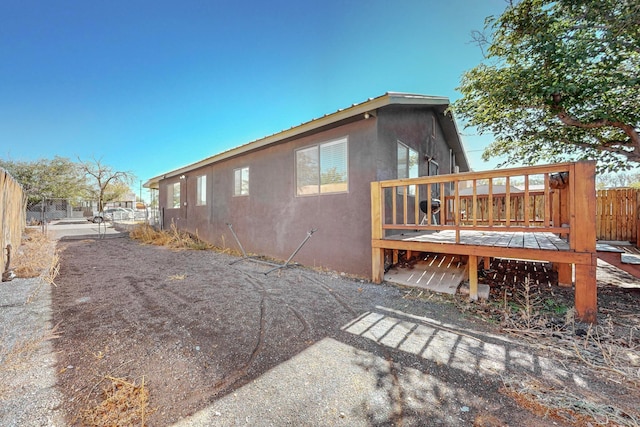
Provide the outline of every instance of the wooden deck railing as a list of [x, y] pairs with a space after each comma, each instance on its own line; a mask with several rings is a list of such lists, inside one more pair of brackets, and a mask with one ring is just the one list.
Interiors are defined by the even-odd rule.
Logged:
[[[464, 173], [375, 182], [371, 182], [372, 222], [372, 257], [373, 281], [382, 281], [384, 266], [384, 248], [399, 249], [397, 237], [392, 245], [389, 240], [402, 233], [455, 230], [455, 244], [460, 244], [460, 233], [466, 231], [540, 233], [553, 233], [567, 240], [571, 254], [549, 254], [549, 261], [558, 262], [559, 281], [572, 283], [572, 264], [576, 266], [576, 310], [591, 310], [586, 316], [595, 316], [595, 277], [595, 162], [576, 162], [550, 165]], [[535, 260], [546, 256], [546, 252], [537, 251]], [[469, 256], [476, 256], [481, 251], [469, 249]], [[579, 308], [579, 298], [589, 299]], [[509, 258], [506, 247], [503, 257]], [[579, 288], [581, 282], [589, 289]], [[458, 249], [456, 253], [463, 253], [463, 249]]]
[[[586, 195], [580, 192], [580, 184], [584, 179], [582, 170], [593, 164], [586, 162], [578, 162], [481, 172], [474, 172], [376, 182], [372, 183], [372, 217], [374, 221], [374, 235], [383, 238], [387, 235], [404, 230], [464, 230], [497, 231], [549, 232], [569, 237], [576, 228], [577, 212]], [[432, 203], [426, 203], [426, 213], [420, 209], [420, 201], [440, 200], [440, 209], [436, 210]], [[530, 189], [535, 184], [536, 190]]]

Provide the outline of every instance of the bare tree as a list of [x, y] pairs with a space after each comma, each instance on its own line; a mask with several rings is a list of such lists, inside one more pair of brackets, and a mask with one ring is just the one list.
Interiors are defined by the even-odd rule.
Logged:
[[98, 207], [99, 211], [103, 211], [105, 202], [117, 199], [123, 195], [129, 190], [129, 186], [134, 181], [135, 177], [131, 171], [114, 171], [112, 167], [102, 163], [102, 159], [93, 159], [85, 162], [79, 159], [79, 168], [84, 173], [86, 178], [94, 181], [91, 190], [98, 202]]

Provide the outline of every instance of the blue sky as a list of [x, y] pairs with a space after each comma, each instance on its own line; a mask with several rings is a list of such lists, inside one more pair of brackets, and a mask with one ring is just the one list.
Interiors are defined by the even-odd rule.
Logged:
[[[481, 50], [471, 42], [471, 30], [482, 30], [486, 16], [500, 14], [506, 6], [505, 0], [372, 0], [365, 2], [330, 0], [319, 2], [285, 0], [131, 1], [61, 1], [0, 0], [0, 158], [19, 161], [59, 156], [85, 160], [97, 158], [119, 170], [133, 171], [137, 183], [212, 155], [391, 91], [447, 96], [453, 101], [461, 96], [456, 90], [462, 73], [482, 61]], [[495, 164], [480, 161], [481, 150], [491, 139], [475, 135], [458, 123], [474, 170], [490, 169]]]

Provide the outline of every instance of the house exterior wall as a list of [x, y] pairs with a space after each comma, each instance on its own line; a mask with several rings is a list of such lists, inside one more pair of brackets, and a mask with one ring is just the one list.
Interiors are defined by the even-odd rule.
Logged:
[[[415, 148], [423, 157], [427, 149], [432, 149], [437, 156], [448, 155], [448, 146], [437, 128], [433, 134], [433, 113], [430, 109], [388, 107], [378, 111], [377, 117], [353, 121], [215, 163], [187, 172], [182, 180], [177, 177], [160, 181], [160, 205], [163, 211], [163, 224], [167, 229], [173, 220], [180, 228], [197, 234], [202, 238], [218, 246], [239, 249], [226, 223], [231, 223], [246, 252], [265, 255], [278, 259], [287, 259], [313, 227], [318, 230], [295, 257], [294, 261], [308, 266], [325, 268], [369, 278], [371, 270], [371, 237], [370, 182], [378, 180], [397, 178], [397, 140]], [[297, 149], [344, 138], [348, 139], [348, 191], [344, 193], [296, 196], [295, 153]], [[249, 196], [233, 196], [234, 169], [249, 166]], [[168, 208], [166, 184], [181, 182], [181, 207], [177, 209]], [[203, 174], [207, 176], [207, 206], [196, 206], [196, 178]], [[420, 163], [420, 174], [426, 175], [426, 166]], [[448, 164], [440, 164], [441, 171], [448, 171]]]
[[[378, 137], [380, 150], [377, 174], [377, 180], [398, 179], [397, 166], [397, 147], [399, 142], [418, 152], [418, 176], [429, 176], [430, 161], [436, 162], [438, 166], [438, 175], [450, 173], [453, 169], [452, 157], [450, 147], [440, 126], [437, 110], [402, 106], [393, 106], [381, 110], [379, 114]], [[414, 221], [415, 199], [410, 193], [407, 197], [409, 206], [407, 221]], [[391, 222], [392, 208], [390, 204], [385, 210], [387, 222]], [[421, 200], [426, 199], [426, 189], [423, 185], [419, 190]], [[397, 194], [397, 205], [401, 206], [403, 202], [403, 194]], [[398, 212], [396, 222], [403, 223], [402, 212]], [[434, 199], [441, 197], [434, 191], [440, 191], [434, 187], [432, 195]], [[394, 230], [388, 230], [388, 234], [394, 234]], [[387, 159], [394, 159], [390, 163]], [[445, 188], [445, 192], [451, 189]]]
[[[380, 110], [378, 117], [379, 121], [378, 138], [381, 145], [381, 149], [386, 151], [386, 155], [390, 155], [397, 160], [396, 148], [399, 141], [417, 151], [419, 156], [419, 177], [428, 175], [428, 158], [432, 159], [438, 163], [439, 169], [439, 174], [447, 174], [454, 170], [451, 160], [450, 148], [440, 127], [438, 113], [431, 109], [401, 106], [392, 106]], [[397, 179], [396, 163], [387, 164], [388, 169], [378, 169], [378, 180]]]

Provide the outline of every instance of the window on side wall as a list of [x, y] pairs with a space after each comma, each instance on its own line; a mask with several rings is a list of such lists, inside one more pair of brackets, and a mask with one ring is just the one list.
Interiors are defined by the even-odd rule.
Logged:
[[244, 196], [249, 195], [249, 167], [242, 167], [234, 170], [234, 196]]
[[196, 186], [196, 206], [202, 206], [207, 204], [206, 196], [206, 175], [202, 175], [197, 177]]
[[[416, 178], [419, 176], [418, 167], [418, 152], [412, 149], [398, 140], [397, 147], [397, 179]], [[410, 186], [408, 194], [411, 195], [415, 195], [415, 186]], [[403, 188], [399, 186], [398, 191], [402, 195]]]
[[[439, 165], [435, 160], [431, 159], [430, 158], [428, 165], [428, 175], [431, 176], [435, 176], [439, 175]], [[440, 186], [437, 184], [432, 184], [432, 197], [435, 198], [439, 199], [440, 197]]]
[[169, 184], [167, 186], [167, 208], [180, 208], [180, 182], [175, 183]]
[[348, 192], [348, 142], [346, 137], [338, 140], [325, 143], [297, 150], [295, 155], [296, 165], [296, 194], [300, 196]]

